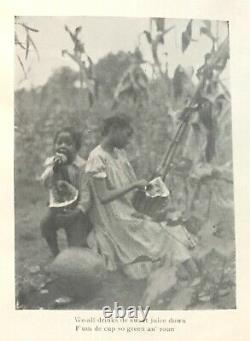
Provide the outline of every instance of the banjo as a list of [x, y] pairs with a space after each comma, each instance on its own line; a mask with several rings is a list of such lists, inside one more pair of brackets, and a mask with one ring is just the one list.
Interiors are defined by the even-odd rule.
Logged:
[[165, 183], [166, 177], [170, 171], [176, 151], [183, 138], [188, 127], [189, 121], [193, 113], [199, 111], [199, 100], [205, 82], [213, 70], [218, 70], [219, 67], [223, 70], [226, 62], [229, 57], [229, 38], [227, 37], [221, 44], [216, 52], [214, 52], [209, 62], [204, 66], [202, 75], [196, 89], [193, 97], [190, 102], [188, 107], [185, 108], [181, 116], [181, 120], [177, 128], [175, 135], [161, 161], [155, 173], [151, 178], [151, 180], [144, 190], [136, 190], [133, 200], [133, 205], [136, 210], [153, 218], [157, 216], [160, 212], [166, 208], [170, 193]]

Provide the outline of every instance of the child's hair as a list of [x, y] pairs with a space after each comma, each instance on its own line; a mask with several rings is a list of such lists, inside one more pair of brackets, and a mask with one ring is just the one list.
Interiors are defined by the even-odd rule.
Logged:
[[103, 122], [101, 132], [102, 136], [104, 136], [108, 135], [109, 131], [114, 128], [122, 129], [126, 128], [131, 130], [131, 136], [133, 133], [133, 129], [131, 123], [131, 119], [125, 114], [118, 114], [120, 115], [115, 115], [103, 120]]
[[82, 136], [81, 132], [77, 131], [72, 127], [64, 127], [57, 131], [54, 137], [53, 143], [55, 144], [59, 135], [62, 133], [69, 133], [75, 145], [77, 152], [81, 148]]

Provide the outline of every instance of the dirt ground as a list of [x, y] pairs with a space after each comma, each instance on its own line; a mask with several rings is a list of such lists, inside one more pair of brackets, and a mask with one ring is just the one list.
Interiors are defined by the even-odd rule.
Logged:
[[[142, 296], [148, 284], [144, 280], [138, 281], [132, 281], [119, 272], [109, 274], [99, 289], [84, 299], [75, 299], [71, 301], [62, 301], [58, 303], [57, 299], [66, 296], [58, 283], [49, 279], [45, 272], [46, 267], [52, 260], [46, 244], [40, 234], [39, 223], [46, 209], [46, 193], [37, 182], [24, 182], [15, 182], [15, 255], [16, 289], [16, 309], [100, 309], [106, 305], [113, 306], [115, 301], [124, 306], [135, 305], [140, 305]], [[174, 288], [163, 294], [151, 305], [151, 309], [172, 309], [235, 309], [235, 273], [234, 250], [234, 231], [226, 231], [220, 235], [216, 235], [212, 229], [211, 222], [207, 222], [202, 228], [200, 239], [200, 245], [195, 254], [199, 264], [201, 273], [201, 283], [192, 290], [184, 279], [179, 278]], [[59, 241], [61, 250], [66, 247], [65, 237], [63, 231], [59, 231]], [[149, 289], [154, 290], [154, 286]]]

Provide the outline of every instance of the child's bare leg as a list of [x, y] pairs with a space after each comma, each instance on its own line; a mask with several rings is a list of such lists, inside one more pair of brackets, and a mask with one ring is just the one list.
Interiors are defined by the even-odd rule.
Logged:
[[42, 220], [40, 224], [40, 225], [42, 236], [46, 240], [50, 250], [53, 255], [53, 256], [57, 256], [58, 252], [59, 254], [59, 249], [57, 239], [57, 229], [56, 225], [55, 218], [51, 210], [48, 210], [47, 214], [46, 215]]

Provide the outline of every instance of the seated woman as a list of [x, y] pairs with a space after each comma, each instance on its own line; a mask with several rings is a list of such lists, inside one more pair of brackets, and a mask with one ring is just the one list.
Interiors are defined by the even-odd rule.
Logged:
[[93, 203], [90, 215], [94, 228], [92, 232], [92, 244], [104, 258], [107, 269], [113, 271], [119, 268], [123, 270], [129, 277], [136, 279], [141, 279], [147, 277], [151, 271], [153, 265], [157, 266], [166, 255], [172, 257], [169, 253], [174, 247], [174, 253], [180, 262], [184, 262], [191, 259], [188, 249], [182, 244], [177, 242], [175, 238], [170, 238], [165, 225], [155, 222], [148, 217], [137, 214], [132, 204], [134, 189], [143, 188], [147, 185], [147, 181], [143, 180], [137, 180], [133, 169], [127, 158], [124, 148], [128, 143], [132, 135], [133, 131], [128, 118], [124, 115], [111, 117], [105, 120], [103, 126], [101, 143], [90, 153], [86, 167], [86, 171], [90, 176], [93, 195]]

